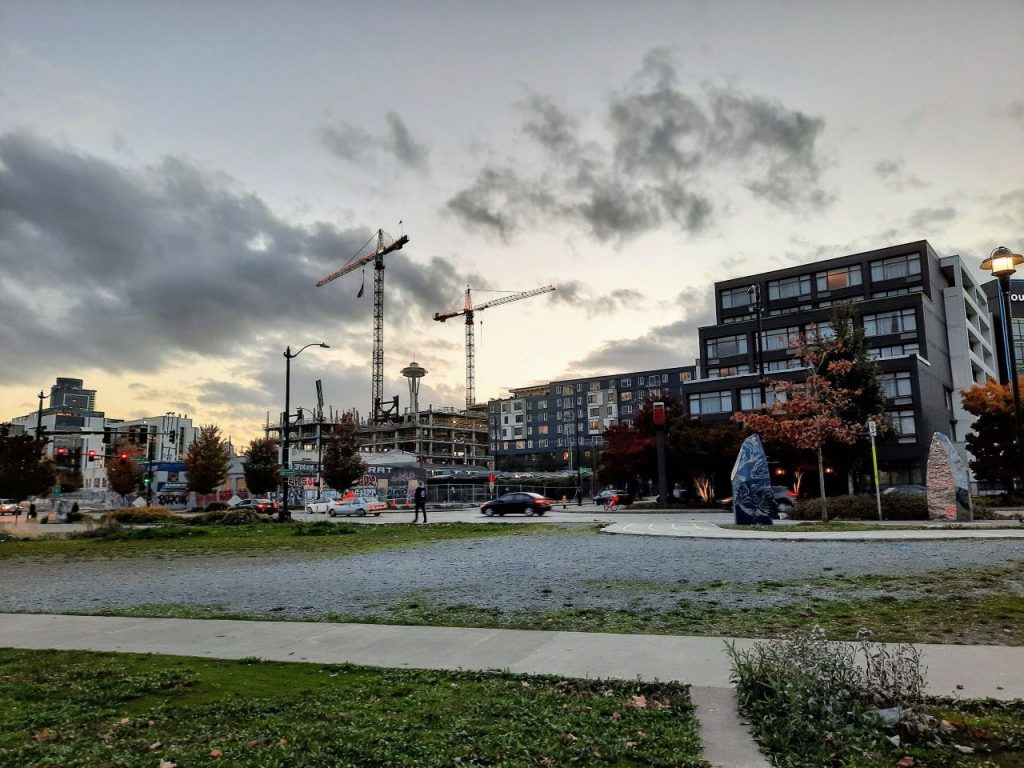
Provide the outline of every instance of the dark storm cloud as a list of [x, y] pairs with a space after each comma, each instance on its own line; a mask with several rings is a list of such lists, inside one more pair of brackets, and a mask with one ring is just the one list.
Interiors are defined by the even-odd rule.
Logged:
[[552, 301], [583, 310], [589, 315], [605, 314], [623, 309], [633, 309], [643, 306], [647, 299], [645, 295], [639, 291], [628, 288], [615, 289], [604, 295], [596, 293], [586, 285], [578, 281], [563, 281], [558, 284], [556, 292], [551, 294]]
[[382, 135], [372, 135], [363, 129], [346, 122], [340, 121], [322, 127], [319, 132], [319, 140], [329, 151], [340, 159], [355, 163], [374, 163], [382, 156], [390, 156], [406, 167], [425, 171], [428, 161], [429, 151], [425, 145], [416, 141], [401, 118], [393, 112], [388, 112], [385, 117], [388, 130]]
[[[278, 338], [304, 339], [312, 326], [316, 334], [365, 336], [369, 347], [372, 294], [369, 284], [363, 301], [355, 300], [359, 275], [354, 273], [318, 289], [316, 279], [346, 263], [368, 239], [366, 230], [342, 230], [326, 223], [302, 228], [279, 218], [260, 198], [237, 190], [229, 180], [173, 158], [140, 172], [128, 171], [109, 162], [48, 143], [26, 133], [0, 134], [0, 342], [4, 351], [0, 381], [23, 380], [55, 365], [65, 370], [94, 365], [114, 371], [152, 371], [167, 363], [197, 355], [233, 359]], [[424, 321], [465, 282], [445, 259], [434, 258], [427, 269], [410, 262], [411, 246], [390, 256], [386, 278], [389, 327], [401, 329]]]
[[716, 205], [710, 190], [724, 179], [770, 205], [788, 209], [819, 209], [832, 201], [820, 184], [821, 164], [817, 146], [825, 120], [788, 108], [778, 102], [732, 89], [707, 85], [689, 92], [682, 87], [670, 54], [661, 48], [649, 53], [639, 74], [608, 101], [604, 120], [605, 142], [584, 141], [582, 122], [567, 109], [536, 93], [520, 104], [522, 134], [544, 154], [543, 172], [530, 174], [518, 163], [489, 163], [477, 171], [475, 179], [447, 202], [447, 210], [468, 226], [508, 239], [520, 230], [537, 222], [569, 219], [582, 225], [601, 241], [619, 241], [671, 222], [685, 232], [699, 232], [711, 223]]
[[955, 209], [949, 206], [941, 208], [924, 208], [914, 211], [908, 218], [908, 223], [910, 227], [916, 230], [928, 230], [935, 225], [950, 221], [956, 217], [957, 213]]

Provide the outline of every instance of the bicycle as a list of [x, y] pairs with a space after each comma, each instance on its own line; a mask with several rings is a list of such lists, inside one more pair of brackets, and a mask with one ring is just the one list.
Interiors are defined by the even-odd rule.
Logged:
[[603, 508], [605, 512], [616, 511], [619, 509], [619, 503], [617, 498], [611, 498], [605, 503]]

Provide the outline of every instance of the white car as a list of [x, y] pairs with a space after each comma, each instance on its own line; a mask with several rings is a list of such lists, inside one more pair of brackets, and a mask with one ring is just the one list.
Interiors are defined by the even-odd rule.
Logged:
[[387, 504], [371, 498], [357, 498], [338, 499], [331, 502], [326, 513], [332, 517], [340, 515], [349, 516], [365, 516], [369, 514], [380, 516], [381, 512], [387, 509]]
[[305, 506], [305, 512], [310, 513], [323, 514], [327, 513], [329, 506], [336, 500], [326, 499], [325, 500], [313, 502], [308, 502]]
[[11, 499], [5, 499], [0, 499], [0, 515], [8, 515], [6, 514], [16, 515], [20, 512], [20, 508], [18, 504]]

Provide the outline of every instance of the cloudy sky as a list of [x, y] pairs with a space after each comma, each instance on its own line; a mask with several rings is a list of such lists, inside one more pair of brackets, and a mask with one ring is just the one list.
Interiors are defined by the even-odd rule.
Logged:
[[420, 403], [455, 407], [464, 402], [465, 352], [462, 320], [435, 323], [432, 313], [460, 303], [467, 284], [478, 302], [552, 283], [558, 291], [477, 314], [477, 400], [551, 378], [693, 363], [697, 326], [713, 321], [713, 281], [918, 239], [977, 263], [996, 245], [1024, 246], [1024, 49], [1012, 36], [1024, 27], [1021, 2], [492, 2], [73, 2], [0, 0], [0, 419], [31, 412], [57, 375], [84, 378], [108, 416], [130, 418], [176, 411], [219, 426], [243, 444], [283, 408], [284, 349], [324, 339], [331, 350], [311, 349], [292, 362], [293, 405], [311, 407], [318, 377], [332, 406], [369, 411], [372, 337], [372, 269], [360, 300], [360, 270], [317, 289], [316, 280], [347, 262], [378, 228], [411, 241], [387, 259], [385, 301], [385, 396], [407, 393], [398, 372], [414, 358], [428, 370]]

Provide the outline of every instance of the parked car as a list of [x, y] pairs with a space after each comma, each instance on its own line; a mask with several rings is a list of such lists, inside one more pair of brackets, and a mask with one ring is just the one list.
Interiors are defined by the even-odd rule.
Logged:
[[369, 514], [380, 516], [381, 512], [387, 509], [387, 504], [372, 498], [355, 497], [346, 499], [336, 499], [329, 502], [326, 511], [329, 516], [359, 516], [363, 517]]
[[523, 513], [528, 516], [536, 515], [541, 516], [552, 507], [553, 501], [539, 494], [530, 492], [513, 492], [501, 496], [495, 499], [486, 502], [480, 506], [481, 513], [486, 516], [503, 516], [509, 513]]
[[278, 503], [266, 498], [250, 498], [242, 501], [235, 505], [228, 507], [232, 510], [252, 510], [263, 513], [270, 513], [279, 508]]
[[[776, 513], [772, 515], [775, 517], [779, 514], [786, 514], [788, 515], [797, 502], [797, 493], [785, 486], [771, 486], [776, 508]], [[718, 502], [722, 508], [732, 512], [733, 496], [721, 498]]]
[[797, 499], [797, 493], [785, 486], [772, 486], [773, 495], [779, 512], [788, 514], [796, 503]]
[[926, 485], [914, 484], [896, 485], [885, 488], [882, 492], [883, 495], [898, 494], [921, 495], [926, 495], [927, 489]]
[[0, 499], [0, 515], [17, 515], [20, 511], [20, 507], [13, 499]]
[[618, 503], [621, 505], [630, 505], [634, 500], [632, 494], [627, 491], [608, 489], [597, 494], [594, 498], [595, 503], [601, 505], [606, 505], [613, 496], [618, 496]]

